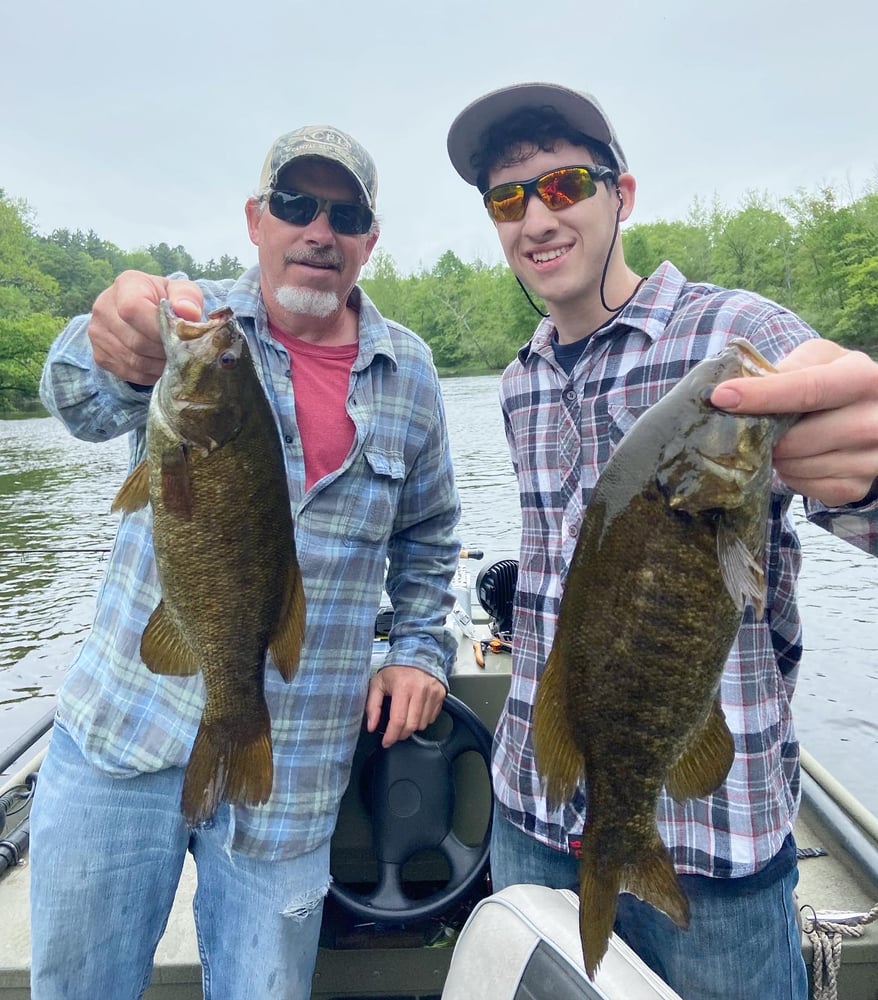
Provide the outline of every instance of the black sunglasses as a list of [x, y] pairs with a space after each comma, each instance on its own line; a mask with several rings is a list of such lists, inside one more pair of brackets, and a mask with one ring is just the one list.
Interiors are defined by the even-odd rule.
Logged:
[[526, 181], [500, 184], [488, 190], [483, 197], [484, 203], [492, 219], [496, 222], [518, 221], [523, 218], [529, 196], [534, 192], [550, 210], [557, 211], [593, 196], [596, 192], [596, 181], [615, 180], [616, 172], [608, 167], [596, 165], [573, 165], [552, 170]]
[[330, 225], [335, 232], [344, 235], [361, 235], [367, 233], [372, 228], [374, 220], [373, 211], [364, 205], [353, 203], [333, 201], [329, 199], [317, 197], [293, 190], [275, 190], [269, 193], [268, 204], [270, 213], [280, 220], [298, 226], [305, 226], [311, 223], [321, 211], [326, 211]]

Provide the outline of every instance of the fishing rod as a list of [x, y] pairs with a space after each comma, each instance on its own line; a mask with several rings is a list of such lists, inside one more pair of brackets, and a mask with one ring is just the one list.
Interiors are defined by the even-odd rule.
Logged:
[[34, 745], [40, 738], [46, 734], [53, 725], [56, 710], [53, 706], [46, 714], [4, 750], [0, 756], [0, 774], [4, 773]]
[[[7, 820], [24, 810], [31, 803], [37, 780], [37, 774], [42, 758], [47, 750], [44, 746], [37, 758], [33, 759], [6, 784], [0, 793], [0, 846], [0, 876], [9, 869], [17, 866], [28, 850], [30, 836], [28, 815], [11, 829], [7, 830]], [[0, 755], [0, 773], [5, 772], [42, 738], [53, 725], [55, 713], [54, 707]]]

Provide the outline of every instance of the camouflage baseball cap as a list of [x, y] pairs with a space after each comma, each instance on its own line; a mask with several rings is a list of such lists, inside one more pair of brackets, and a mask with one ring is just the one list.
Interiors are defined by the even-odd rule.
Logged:
[[376, 207], [377, 193], [377, 172], [372, 158], [357, 141], [345, 133], [331, 126], [306, 126], [281, 135], [273, 143], [267, 155], [260, 177], [259, 190], [264, 191], [274, 188], [282, 170], [293, 161], [303, 157], [319, 157], [338, 163], [352, 175], [361, 190], [367, 205], [374, 211]]

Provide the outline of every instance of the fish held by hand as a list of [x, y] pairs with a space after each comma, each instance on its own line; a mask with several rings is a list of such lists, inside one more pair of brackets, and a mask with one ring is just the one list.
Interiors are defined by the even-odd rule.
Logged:
[[283, 452], [274, 415], [260, 383], [244, 334], [229, 307], [214, 312], [201, 324], [177, 318], [168, 301], [159, 306], [160, 329], [168, 362], [151, 395], [146, 428], [146, 457], [122, 485], [112, 509], [132, 512], [150, 503], [153, 517], [153, 539], [161, 599], [144, 629], [140, 649], [143, 661], [154, 674], [186, 676], [202, 672], [206, 701], [184, 779], [180, 807], [191, 826], [209, 819], [222, 801], [255, 806], [268, 801], [273, 785], [273, 763], [270, 718], [263, 690], [267, 651], [283, 677], [290, 682], [297, 668], [305, 631], [305, 605], [301, 574], [296, 557], [293, 523]]
[[734, 415], [711, 406], [710, 391], [722, 380], [743, 375], [759, 376], [775, 370], [748, 341], [734, 340], [719, 356], [702, 361], [634, 423], [601, 473], [589, 501], [561, 601], [555, 640], [537, 690], [534, 718], [534, 754], [551, 806], [567, 801], [585, 780], [586, 812], [580, 867], [580, 926], [586, 972], [592, 979], [612, 935], [619, 891], [629, 890], [665, 912], [678, 926], [688, 926], [689, 906], [656, 825], [656, 808], [663, 786], [677, 800], [710, 795], [725, 781], [734, 759], [734, 743], [719, 703], [719, 680], [748, 603], [759, 617], [765, 606], [764, 546], [771, 491], [772, 445], [797, 417]]

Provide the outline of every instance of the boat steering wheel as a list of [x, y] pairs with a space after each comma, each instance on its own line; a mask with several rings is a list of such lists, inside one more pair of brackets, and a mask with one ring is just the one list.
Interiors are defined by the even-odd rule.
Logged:
[[[461, 841], [452, 827], [456, 794], [453, 762], [463, 754], [474, 750], [483, 760], [490, 781], [491, 735], [474, 711], [449, 693], [444, 700], [442, 712], [450, 718], [453, 727], [444, 738], [433, 740], [416, 734], [385, 749], [380, 746], [380, 735], [371, 734], [377, 745], [366, 765], [370, 774], [366, 796], [371, 817], [373, 850], [377, 860], [377, 884], [371, 892], [361, 894], [333, 879], [328, 892], [342, 909], [367, 922], [403, 923], [443, 914], [469, 894], [487, 867], [492, 819], [489, 812], [487, 827], [479, 843], [471, 847]], [[446, 885], [425, 898], [413, 899], [403, 891], [403, 866], [416, 852], [436, 850], [448, 864], [450, 877]], [[390, 700], [386, 698], [382, 718], [385, 723]], [[385, 727], [379, 724], [378, 733]]]

